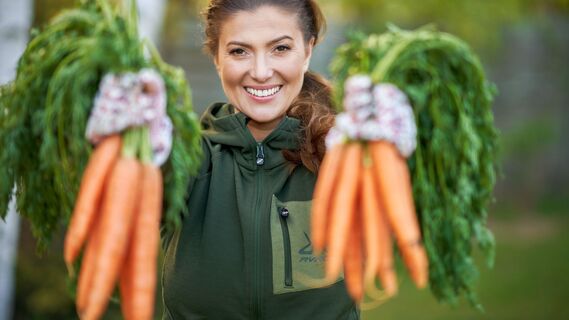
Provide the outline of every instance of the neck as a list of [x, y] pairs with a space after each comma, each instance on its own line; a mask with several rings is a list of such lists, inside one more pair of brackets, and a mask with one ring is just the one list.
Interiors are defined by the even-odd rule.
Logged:
[[278, 125], [281, 122], [282, 118], [274, 120], [270, 122], [259, 123], [251, 119], [247, 124], [247, 126], [252, 135], [257, 142], [260, 142], [264, 140]]

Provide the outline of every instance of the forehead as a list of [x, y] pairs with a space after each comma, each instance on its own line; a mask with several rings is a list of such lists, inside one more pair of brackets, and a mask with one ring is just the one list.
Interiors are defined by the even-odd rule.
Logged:
[[272, 40], [283, 35], [291, 36], [295, 40], [302, 40], [302, 32], [298, 22], [297, 15], [278, 7], [265, 5], [250, 11], [239, 11], [231, 16], [222, 23], [220, 37], [219, 41], [221, 45], [225, 45], [227, 42], [234, 41], [253, 43]]

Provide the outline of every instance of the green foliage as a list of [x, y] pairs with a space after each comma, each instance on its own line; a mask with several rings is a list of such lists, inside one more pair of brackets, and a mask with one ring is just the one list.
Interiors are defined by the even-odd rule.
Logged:
[[414, 198], [430, 263], [429, 278], [431, 291], [441, 301], [455, 303], [459, 295], [464, 294], [474, 306], [479, 307], [474, 291], [478, 270], [472, 259], [472, 240], [476, 241], [480, 249], [484, 252], [489, 266], [493, 265], [494, 249], [494, 237], [486, 226], [487, 214], [486, 208], [491, 197], [495, 181], [495, 165], [497, 142], [497, 133], [494, 127], [491, 105], [495, 89], [486, 79], [481, 65], [476, 56], [465, 43], [455, 37], [427, 27], [414, 31], [404, 31], [391, 26], [389, 32], [379, 35], [352, 34], [349, 42], [339, 48], [331, 66], [336, 85], [337, 101], [341, 101], [343, 94], [343, 83], [348, 76], [356, 74], [370, 74], [375, 83], [386, 82], [395, 84], [406, 93], [412, 103], [418, 130], [416, 151], [408, 161], [412, 176]]
[[[136, 11], [133, 0], [129, 9], [117, 13], [106, 0], [86, 0], [77, 8], [64, 11], [53, 19], [43, 31], [35, 32], [18, 64], [16, 80], [0, 89], [0, 204], [0, 208], [6, 208], [13, 186], [17, 186], [18, 212], [30, 220], [34, 235], [38, 238], [40, 247], [45, 246], [60, 222], [68, 219], [78, 190], [80, 179], [92, 149], [85, 136], [86, 124], [100, 80], [108, 72], [118, 73], [138, 70], [145, 67], [155, 67], [165, 80], [168, 92], [167, 112], [173, 122], [175, 129], [172, 155], [165, 166], [166, 173], [164, 180], [166, 192], [171, 192], [165, 200], [165, 207], [170, 221], [176, 224], [175, 214], [184, 210], [183, 198], [186, 192], [189, 175], [198, 168], [199, 130], [189, 97], [189, 89], [181, 71], [164, 64], [155, 53], [151, 62], [144, 57], [144, 47], [138, 36]], [[172, 200], [172, 195], [181, 198]], [[0, 210], [3, 218], [5, 210]]]
[[499, 46], [501, 37], [500, 32], [506, 24], [518, 22], [525, 18], [549, 12], [569, 12], [569, 1], [565, 0], [506, 0], [494, 1], [484, 0], [480, 1], [466, 0], [424, 0], [420, 1], [412, 0], [330, 0], [326, 2], [339, 4], [342, 11], [341, 17], [349, 21], [356, 21], [359, 25], [367, 30], [380, 30], [388, 21], [405, 27], [412, 28], [429, 23], [435, 23], [442, 29], [453, 33], [466, 40], [477, 48]]

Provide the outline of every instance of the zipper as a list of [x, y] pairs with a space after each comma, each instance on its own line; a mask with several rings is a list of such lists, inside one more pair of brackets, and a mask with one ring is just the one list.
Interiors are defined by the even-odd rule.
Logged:
[[279, 209], [279, 213], [281, 226], [283, 235], [284, 249], [285, 274], [284, 282], [286, 287], [292, 287], [293, 283], [292, 274], [292, 266], [291, 247], [289, 230], [288, 226], [287, 219], [289, 215], [289, 210], [285, 207]]
[[[262, 172], [258, 169], [256, 172], [257, 179], [256, 180], [256, 202], [254, 218], [255, 220], [255, 225], [254, 229], [255, 235], [254, 262], [254, 274], [255, 284], [253, 287], [253, 314], [255, 318], [261, 318], [262, 304], [262, 293], [263, 281], [261, 271], [261, 258], [260, 260], [261, 252], [261, 217], [260, 210], [262, 201], [260, 192], [262, 179]], [[256, 164], [258, 168], [263, 165], [265, 161], [264, 149], [262, 143], [257, 143]]]

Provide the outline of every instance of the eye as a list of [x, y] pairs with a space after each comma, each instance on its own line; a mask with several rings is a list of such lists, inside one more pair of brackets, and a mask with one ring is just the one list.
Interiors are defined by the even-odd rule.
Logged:
[[287, 45], [278, 45], [275, 49], [275, 51], [280, 52], [285, 52], [291, 49], [290, 48], [288, 45]]
[[246, 54], [246, 51], [244, 49], [240, 48], [236, 48], [229, 51], [230, 56], [231, 55], [240, 56], [242, 56]]

